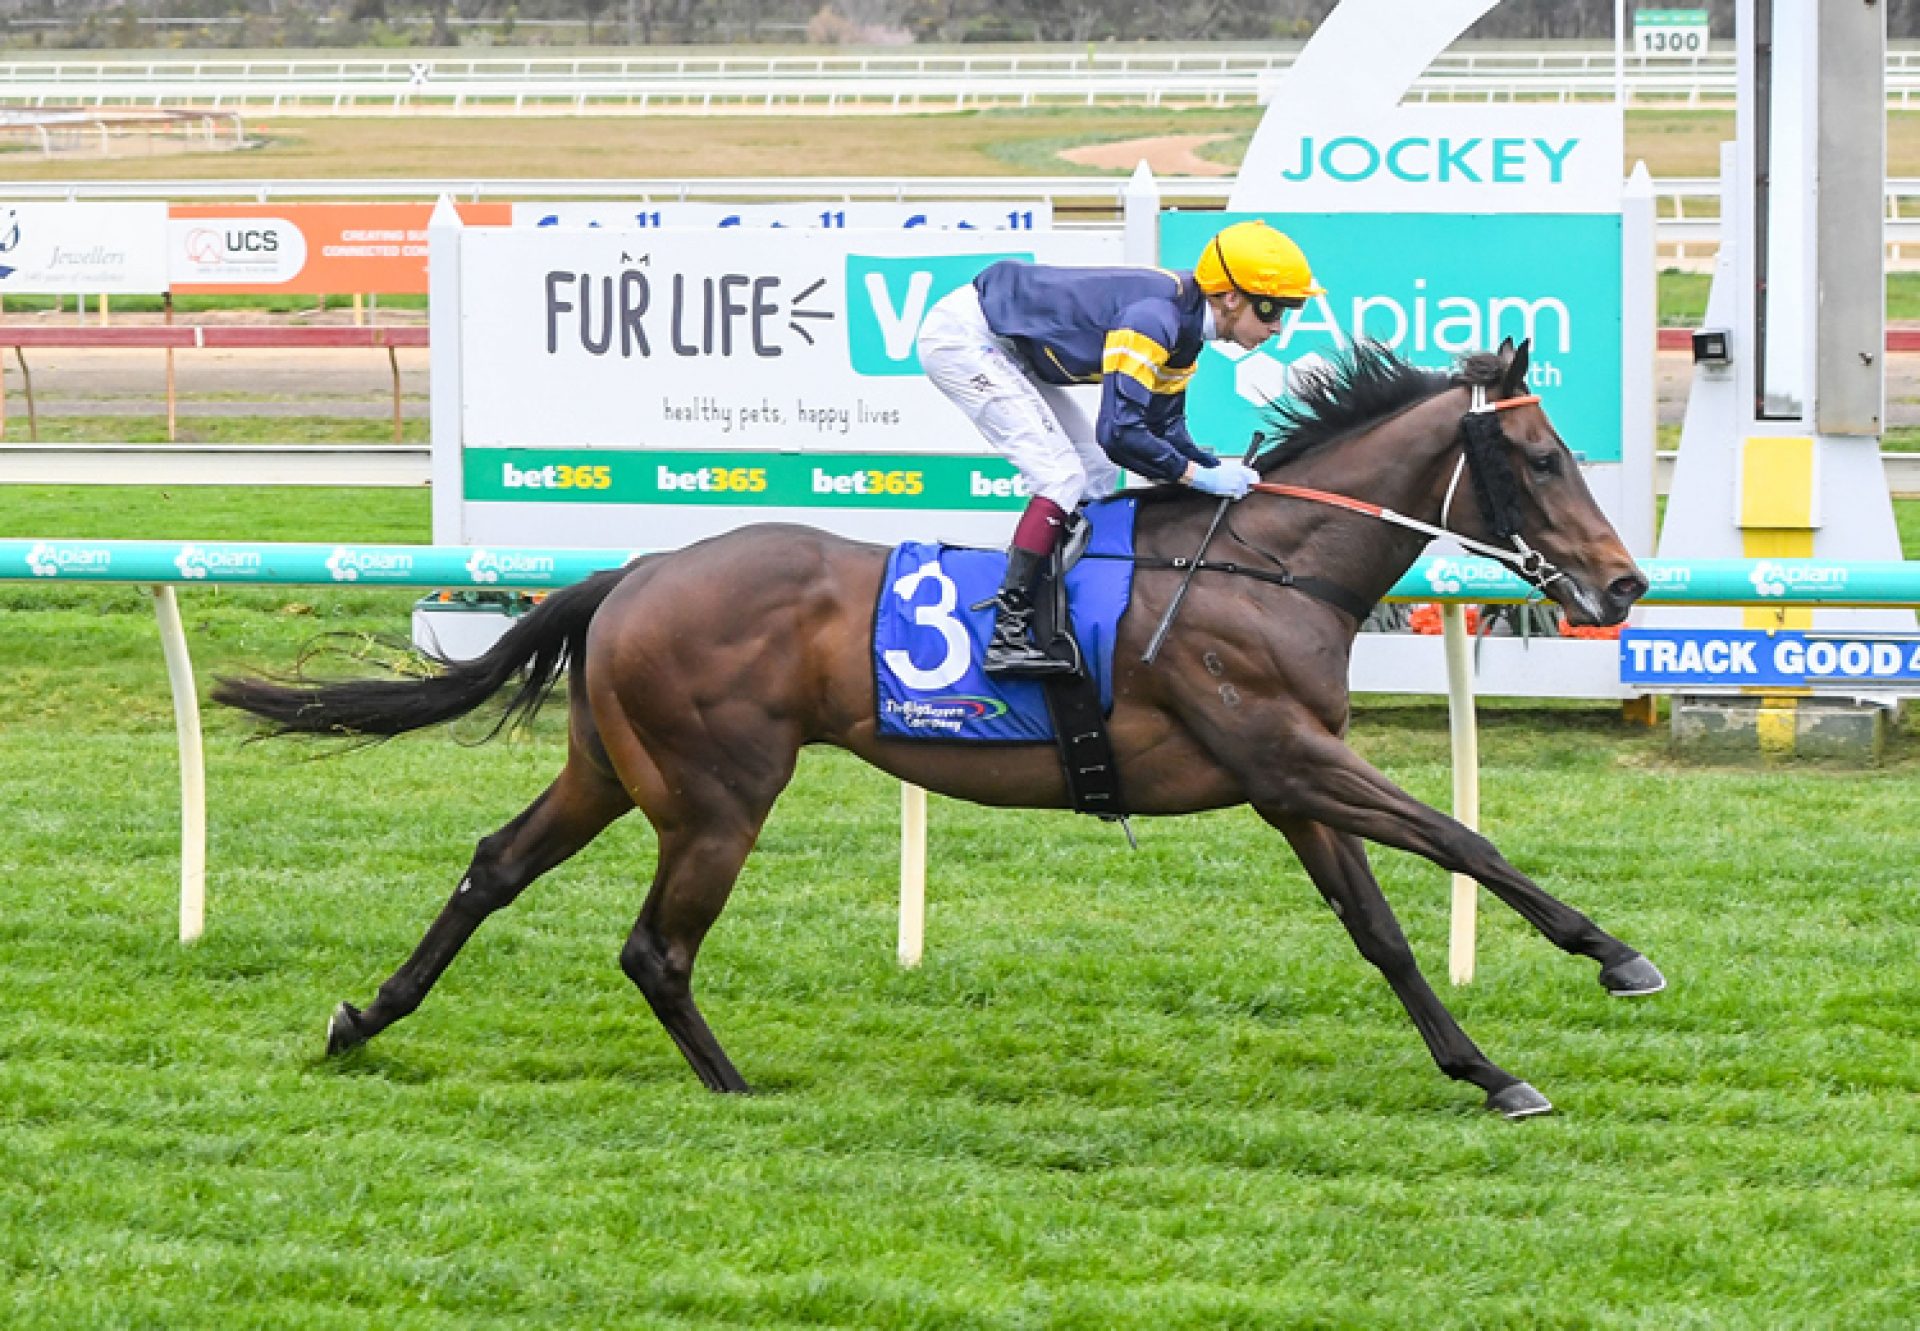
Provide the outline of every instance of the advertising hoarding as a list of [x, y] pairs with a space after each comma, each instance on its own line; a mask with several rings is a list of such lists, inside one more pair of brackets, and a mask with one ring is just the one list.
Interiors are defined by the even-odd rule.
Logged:
[[[803, 229], [628, 229], [537, 227], [458, 231], [457, 348], [460, 397], [457, 432], [437, 424], [434, 447], [461, 491], [453, 532], [436, 506], [436, 541], [675, 546], [753, 521], [799, 521], [866, 539], [940, 538], [1001, 544], [1026, 495], [1013, 471], [920, 371], [914, 339], [933, 303], [1001, 258], [1082, 265], [1119, 263], [1122, 238], [1114, 233]], [[442, 355], [444, 309], [435, 291], [435, 357]]]
[[158, 202], [98, 203], [0, 202], [0, 294], [148, 294], [164, 292], [168, 285], [165, 251], [166, 204]]
[[[425, 204], [373, 202], [364, 203], [172, 205], [167, 220], [167, 267], [173, 291], [184, 294], [425, 294], [427, 290], [427, 225], [434, 206]], [[469, 203], [456, 206], [467, 225], [505, 226], [511, 224], [513, 204]]]
[[756, 203], [692, 201], [522, 202], [513, 204], [513, 226], [559, 226], [634, 229], [692, 228], [905, 229], [1008, 231], [1050, 230], [1052, 223], [1051, 202], [1043, 200], [894, 202], [870, 200], [823, 200]]

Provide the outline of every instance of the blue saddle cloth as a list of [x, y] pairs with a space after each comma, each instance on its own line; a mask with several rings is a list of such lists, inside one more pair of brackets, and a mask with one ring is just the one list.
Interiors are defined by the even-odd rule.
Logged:
[[[1013, 743], [1050, 742], [1054, 734], [1040, 680], [989, 676], [981, 669], [994, 620], [991, 604], [978, 612], [967, 608], [994, 596], [1002, 577], [1006, 558], [1002, 552], [930, 543], [906, 543], [893, 549], [875, 612], [874, 651], [878, 730], [883, 737], [922, 740]], [[1119, 623], [1129, 600], [1134, 565], [1127, 559], [1081, 559], [1066, 578], [1072, 622], [1084, 659], [1099, 687], [1103, 711], [1112, 707], [1113, 661]], [[1093, 528], [1086, 553], [1132, 556], [1136, 501], [1126, 497], [1088, 506]]]

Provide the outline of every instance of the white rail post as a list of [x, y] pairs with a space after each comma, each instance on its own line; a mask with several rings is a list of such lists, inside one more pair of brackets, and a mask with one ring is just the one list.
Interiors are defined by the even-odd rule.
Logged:
[[462, 454], [464, 444], [463, 352], [461, 307], [463, 224], [451, 195], [442, 192], [429, 219], [429, 339], [432, 539], [438, 544], [458, 545], [464, 542], [465, 508]]
[[152, 588], [174, 708], [181, 780], [181, 886], [178, 936], [183, 944], [197, 940], [204, 932], [205, 908], [206, 818], [204, 758], [196, 689], [188, 648], [174, 590], [169, 584]]
[[1123, 252], [1125, 263], [1150, 266], [1158, 263], [1160, 194], [1155, 176], [1143, 158], [1137, 165], [1122, 193], [1123, 225]]
[[927, 799], [925, 790], [913, 784], [902, 782], [900, 900], [898, 959], [901, 967], [912, 968], [921, 964], [924, 947], [926, 863], [927, 859]]
[[[1463, 604], [1448, 601], [1442, 608], [1445, 650], [1449, 687], [1449, 710], [1453, 783], [1453, 812], [1455, 819], [1470, 829], [1479, 830], [1479, 784], [1472, 659]], [[1451, 876], [1452, 889], [1449, 946], [1449, 973], [1455, 985], [1469, 984], [1474, 978], [1477, 916], [1477, 883], [1469, 876], [1456, 873]]]

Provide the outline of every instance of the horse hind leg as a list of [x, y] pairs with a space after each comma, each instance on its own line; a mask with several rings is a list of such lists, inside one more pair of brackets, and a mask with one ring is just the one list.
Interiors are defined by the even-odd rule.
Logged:
[[620, 783], [575, 754], [555, 782], [515, 819], [479, 842], [467, 872], [411, 956], [381, 987], [365, 1011], [342, 1002], [329, 1020], [326, 1049], [329, 1056], [356, 1047], [414, 1011], [487, 916], [510, 904], [537, 877], [568, 859], [634, 805]]
[[723, 777], [688, 766], [675, 771], [669, 779], [647, 783], [656, 798], [641, 801], [658, 834], [658, 863], [649, 894], [619, 958], [624, 973], [634, 982], [702, 1084], [715, 1092], [746, 1093], [751, 1089], [728, 1058], [693, 999], [692, 974], [700, 945], [726, 904], [741, 869], [774, 802], [791, 777], [799, 749], [797, 738], [783, 748], [764, 731], [758, 743], [721, 744], [732, 760]]

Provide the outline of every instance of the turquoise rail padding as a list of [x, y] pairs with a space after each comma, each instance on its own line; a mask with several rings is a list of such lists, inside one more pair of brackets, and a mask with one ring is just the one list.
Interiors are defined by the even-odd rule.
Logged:
[[195, 585], [309, 585], [462, 588], [553, 588], [580, 581], [595, 571], [618, 566], [642, 552], [484, 547], [204, 542], [0, 540], [0, 579]]
[[[1638, 562], [1651, 585], [1641, 604], [1717, 604], [1889, 606], [1920, 605], [1920, 561], [1840, 562], [1811, 559], [1781, 559], [1692, 561], [1647, 559]], [[1422, 558], [1388, 593], [1392, 600], [1489, 602], [1538, 600], [1539, 596], [1506, 567], [1488, 558]]]
[[[572, 584], [599, 570], [619, 566], [646, 551], [388, 545], [55, 540], [0, 540], [0, 580], [197, 585], [306, 585], [542, 589]], [[1920, 561], [1844, 563], [1809, 559], [1701, 561], [1645, 560], [1640, 565], [1652, 583], [1644, 603], [1920, 606]], [[1500, 563], [1479, 557], [1421, 559], [1391, 590], [1387, 599], [1477, 603], [1534, 600], [1539, 596]]]

